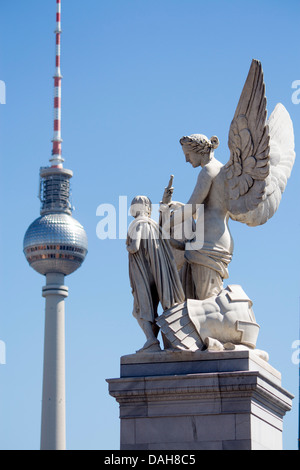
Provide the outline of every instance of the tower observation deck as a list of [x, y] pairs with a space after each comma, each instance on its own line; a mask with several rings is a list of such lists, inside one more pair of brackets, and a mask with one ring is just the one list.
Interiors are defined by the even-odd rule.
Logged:
[[34, 269], [39, 273], [44, 275], [55, 272], [65, 275], [69, 275], [80, 267], [86, 256], [88, 248], [87, 236], [84, 229], [80, 223], [71, 216], [71, 206], [69, 201], [70, 181], [73, 173], [69, 170], [54, 168], [42, 168], [40, 172], [41, 180], [41, 189], [40, 193], [41, 203], [41, 216], [34, 221], [29, 227], [26, 232], [23, 245], [26, 258], [30, 265]]
[[60, 67], [61, 22], [61, 0], [56, 0], [57, 7], [56, 18], [56, 55], [54, 81], [54, 130], [52, 154], [50, 161], [51, 166], [40, 168], [40, 216], [28, 228], [24, 236], [23, 249], [26, 258], [30, 266], [36, 271], [46, 277], [46, 285], [41, 292], [46, 301], [45, 316], [44, 359], [41, 436], [41, 450], [64, 450], [66, 446], [65, 413], [65, 337], [64, 300], [68, 295], [68, 289], [64, 284], [64, 278], [78, 269], [85, 259], [88, 249], [87, 235], [82, 225], [72, 217], [72, 209], [70, 201], [70, 181], [73, 175], [71, 170], [63, 168], [61, 129], [61, 83], [62, 77]]

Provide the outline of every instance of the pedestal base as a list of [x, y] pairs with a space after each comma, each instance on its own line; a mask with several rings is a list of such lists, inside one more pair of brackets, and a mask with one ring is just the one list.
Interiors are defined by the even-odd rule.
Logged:
[[110, 394], [120, 403], [121, 437], [120, 450], [281, 450], [283, 417], [291, 408], [293, 396], [281, 387], [281, 374], [251, 351], [197, 352], [192, 353], [180, 351], [172, 352], [164, 351], [160, 353], [142, 353], [121, 357], [121, 377], [116, 379], [108, 379]]

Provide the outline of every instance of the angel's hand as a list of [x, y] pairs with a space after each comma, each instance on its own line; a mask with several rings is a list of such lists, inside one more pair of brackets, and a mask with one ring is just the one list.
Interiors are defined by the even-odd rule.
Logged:
[[168, 204], [160, 203], [159, 212], [164, 213], [170, 210], [170, 205]]
[[172, 201], [169, 205], [170, 210], [172, 210], [173, 211], [178, 209], [184, 206], [186, 204], [176, 201]]
[[172, 200], [172, 196], [174, 191], [174, 188], [172, 187], [168, 187], [166, 188], [165, 188], [163, 196], [162, 203], [166, 204], [170, 204]]

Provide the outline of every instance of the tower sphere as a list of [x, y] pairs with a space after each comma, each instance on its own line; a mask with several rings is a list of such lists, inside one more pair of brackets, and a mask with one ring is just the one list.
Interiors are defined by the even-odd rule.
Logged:
[[71, 216], [65, 213], [49, 213], [37, 218], [29, 227], [26, 232], [24, 237], [23, 248], [25, 256], [31, 267], [39, 273], [44, 275], [48, 273], [61, 273], [65, 275], [69, 275], [79, 268], [84, 260], [88, 249], [88, 244], [86, 232], [80, 223]]

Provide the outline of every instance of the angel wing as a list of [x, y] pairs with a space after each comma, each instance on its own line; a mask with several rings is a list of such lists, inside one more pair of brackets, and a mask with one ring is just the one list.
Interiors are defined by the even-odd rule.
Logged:
[[230, 151], [230, 158], [225, 167], [227, 182], [227, 209], [231, 218], [251, 226], [262, 225], [273, 216], [278, 208], [295, 160], [293, 124], [287, 111], [282, 104], [278, 104], [267, 122], [267, 113], [264, 81], [261, 64], [258, 60], [253, 60], [233, 119], [230, 127], [228, 143]]

